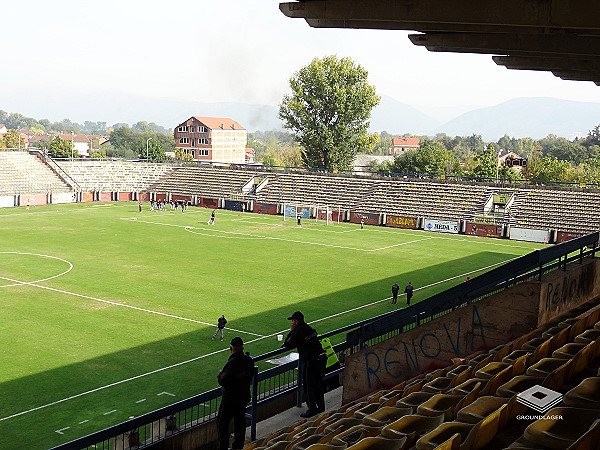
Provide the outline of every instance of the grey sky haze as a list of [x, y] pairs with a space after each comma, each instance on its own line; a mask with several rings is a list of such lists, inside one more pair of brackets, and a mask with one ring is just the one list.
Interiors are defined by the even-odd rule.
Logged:
[[[0, 61], [0, 109], [36, 116], [36, 102], [44, 103], [43, 92], [57, 92], [72, 97], [64, 106], [51, 95], [53, 120], [71, 117], [68, 107], [80, 94], [97, 95], [120, 93], [141, 97], [183, 99], [201, 102], [235, 102], [277, 105], [286, 91], [289, 77], [313, 58], [333, 54], [350, 57], [368, 70], [370, 82], [376, 86], [378, 92], [410, 105], [442, 110], [447, 107], [488, 106], [516, 97], [552, 97], [581, 101], [600, 102], [600, 88], [589, 82], [563, 81], [546, 72], [511, 71], [497, 65], [486, 55], [433, 53], [411, 44], [405, 31], [312, 29], [305, 21], [286, 18], [279, 10], [277, 0], [178, 0], [166, 1], [108, 0], [101, 1], [81, 0], [33, 0], [26, 3], [6, 2], [3, 6], [3, 19], [4, 56]], [[118, 113], [103, 109], [91, 120], [119, 121]], [[36, 101], [18, 102], [30, 90], [36, 91]], [[140, 110], [140, 121], [144, 116], [144, 110]]]

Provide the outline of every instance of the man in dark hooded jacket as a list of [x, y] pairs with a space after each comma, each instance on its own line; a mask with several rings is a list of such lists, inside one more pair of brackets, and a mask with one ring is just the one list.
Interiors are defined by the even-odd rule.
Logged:
[[296, 311], [287, 319], [292, 321], [290, 331], [281, 347], [289, 349], [297, 348], [301, 362], [303, 366], [303, 388], [306, 395], [306, 399], [308, 410], [300, 415], [302, 417], [310, 417], [319, 413], [325, 410], [323, 382], [327, 361], [327, 357], [317, 336], [317, 332], [304, 321], [304, 316], [300, 311]]
[[254, 372], [254, 364], [251, 357], [243, 353], [243, 341], [240, 337], [236, 337], [231, 340], [230, 349], [231, 355], [223, 368], [217, 375], [218, 382], [222, 387], [222, 398], [217, 417], [218, 437], [218, 450], [225, 450], [229, 448], [230, 433], [229, 429], [231, 420], [234, 419], [234, 436], [233, 449], [242, 449], [244, 445], [246, 423], [245, 412], [246, 406], [250, 400], [250, 385]]

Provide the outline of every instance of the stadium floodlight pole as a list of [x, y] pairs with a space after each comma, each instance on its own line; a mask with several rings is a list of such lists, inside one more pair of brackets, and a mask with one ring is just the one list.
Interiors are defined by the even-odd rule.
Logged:
[[150, 140], [153, 138], [151, 137], [147, 139], [146, 146], [146, 150], [147, 160], [149, 160], [149, 145], [148, 145]]

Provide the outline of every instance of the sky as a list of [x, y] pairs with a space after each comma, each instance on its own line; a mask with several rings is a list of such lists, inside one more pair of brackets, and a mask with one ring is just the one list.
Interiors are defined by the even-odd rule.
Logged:
[[[370, 83], [376, 87], [377, 92], [434, 114], [494, 105], [516, 97], [551, 97], [569, 100], [600, 102], [600, 87], [590, 82], [563, 81], [546, 72], [514, 71], [496, 65], [489, 55], [437, 53], [412, 45], [407, 36], [409, 31], [313, 29], [303, 20], [286, 18], [279, 10], [279, 2], [271, 0], [172, 0], [168, 2], [152, 0], [30, 0], [25, 9], [20, 2], [5, 2], [2, 16], [14, 19], [2, 21], [3, 46], [0, 61], [0, 109], [38, 118], [82, 120], [119, 122], [119, 112], [105, 105], [99, 106], [95, 117], [77, 117], [78, 101], [90, 103], [95, 98], [111, 98], [122, 95], [152, 99], [176, 99], [201, 102], [230, 102], [277, 105], [287, 91], [290, 76], [314, 58], [333, 54], [350, 57], [368, 71]], [[140, 121], [144, 116], [144, 107], [140, 108]]]

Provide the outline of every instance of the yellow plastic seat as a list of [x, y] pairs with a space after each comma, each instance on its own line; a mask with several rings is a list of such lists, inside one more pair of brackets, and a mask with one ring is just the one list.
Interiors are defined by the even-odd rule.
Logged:
[[458, 422], [447, 422], [442, 424], [437, 428], [421, 437], [416, 443], [417, 450], [433, 450], [438, 446], [446, 442], [457, 433], [461, 435], [461, 444], [459, 448], [463, 450], [479, 449], [483, 448], [493, 440], [499, 429], [500, 424], [505, 422], [506, 405], [503, 405], [481, 421], [475, 425]]
[[439, 416], [440, 414], [444, 414], [444, 420], [446, 421], [454, 419], [458, 410], [471, 403], [476, 399], [479, 394], [481, 388], [481, 384], [475, 387], [471, 392], [466, 395], [437, 394], [417, 407], [417, 413], [421, 415], [430, 416]]
[[379, 436], [375, 437], [369, 437], [365, 438], [349, 447], [348, 446], [348, 450], [398, 450], [402, 449], [406, 441], [406, 438], [396, 439], [390, 439]]
[[377, 403], [369, 403], [354, 412], [353, 413], [352, 417], [361, 418], [361, 419], [370, 414], [376, 411], [381, 406]]
[[554, 358], [544, 358], [539, 361], [528, 368], [527, 367], [526, 375], [529, 376], [542, 377], [546, 377], [550, 373], [557, 369], [561, 366], [566, 363], [566, 359]]
[[382, 427], [398, 419], [403, 416], [407, 415], [412, 414], [414, 408], [410, 407], [402, 408], [387, 406], [385, 406], [380, 408], [376, 411], [368, 416], [364, 417], [362, 421], [364, 425]]
[[439, 377], [431, 381], [424, 384], [422, 388], [423, 391], [437, 393], [441, 392], [445, 392], [457, 385], [462, 383], [468, 379], [471, 376], [473, 368], [469, 365], [466, 369], [458, 373], [454, 376], [447, 376]]
[[322, 432], [328, 425], [337, 421], [345, 417], [343, 412], [337, 412], [332, 414], [331, 414], [319, 420], [315, 421], [314, 425], [318, 427], [318, 432]]
[[571, 359], [577, 352], [584, 348], [586, 344], [580, 343], [568, 343], [557, 349], [552, 353], [552, 357], [557, 358], [567, 359]]
[[333, 431], [340, 428], [344, 431], [356, 425], [360, 425], [362, 423], [362, 419], [350, 417], [349, 419], [344, 417], [334, 422], [327, 424], [323, 430], [325, 432]]
[[399, 408], [412, 408], [414, 411], [418, 405], [429, 399], [435, 395], [435, 393], [418, 391], [419, 392], [414, 392], [401, 399], [397, 402], [395, 406]]
[[306, 450], [344, 450], [347, 448], [347, 444], [345, 443], [342, 445], [334, 445], [330, 443], [323, 444], [321, 443], [316, 443], [318, 444], [313, 444], [309, 446]]
[[583, 380], [576, 386], [567, 392], [564, 396], [563, 400], [564, 404], [571, 407], [600, 409], [600, 377], [591, 377]]
[[521, 346], [521, 350], [523, 350], [533, 352], [540, 345], [545, 342], [548, 338], [542, 337], [538, 337], [530, 340], [526, 342]]
[[407, 448], [413, 445], [416, 440], [423, 435], [433, 430], [443, 423], [444, 417], [440, 415], [436, 417], [430, 417], [419, 415], [407, 415], [384, 427], [381, 431], [381, 436], [389, 438], [399, 438], [406, 437], [407, 439], [406, 444]]
[[361, 424], [361, 425], [354, 426], [346, 430], [341, 432], [331, 439], [330, 443], [333, 445], [342, 445], [345, 443], [349, 446], [357, 442], [366, 437], [379, 435], [381, 431], [381, 427], [374, 427], [366, 426]]
[[586, 433], [596, 420], [600, 418], [600, 411], [586, 409], [566, 407], [559, 407], [550, 409], [545, 415], [546, 419], [542, 420], [538, 420], [529, 425], [524, 432], [524, 437], [530, 442], [553, 449], [563, 449], [568, 447]]
[[490, 362], [485, 366], [477, 370], [474, 375], [476, 378], [485, 379], [489, 379], [503, 370], [512, 365], [510, 363], [502, 362]]
[[598, 340], [600, 337], [600, 330], [595, 329], [591, 329], [585, 331], [578, 335], [574, 338], [574, 342], [579, 343], [585, 343], [585, 344]]
[[531, 350], [519, 349], [521, 350], [514, 350], [502, 359], [502, 362], [512, 363], [513, 362], [519, 358], [526, 355], [530, 355], [534, 350], [535, 349]]

